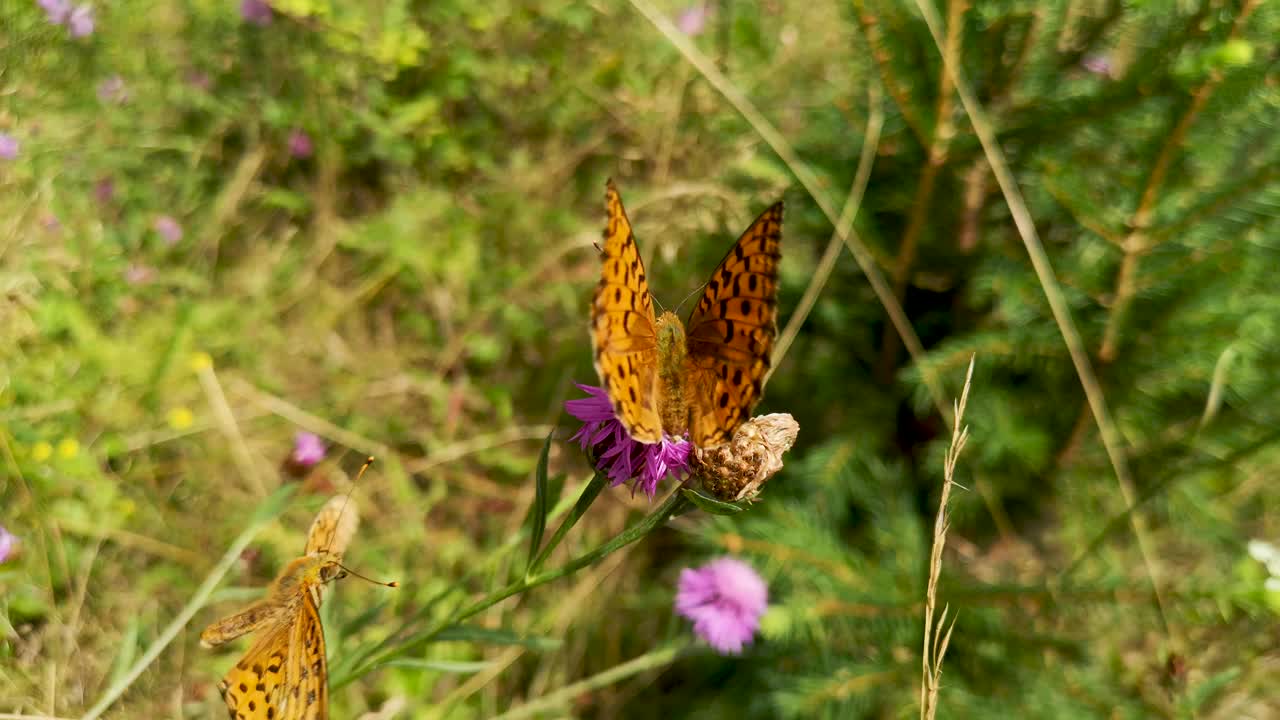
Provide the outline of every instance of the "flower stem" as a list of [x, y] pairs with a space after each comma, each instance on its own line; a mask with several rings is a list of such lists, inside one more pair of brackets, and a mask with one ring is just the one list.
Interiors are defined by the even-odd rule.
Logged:
[[[431, 642], [442, 631], [482, 612], [506, 599], [531, 589], [564, 577], [601, 560], [611, 553], [637, 541], [664, 524], [666, 520], [685, 511], [693, 504], [677, 489], [654, 511], [604, 544], [551, 571], [529, 575], [494, 591], [464, 609], [434, 623], [422, 632], [414, 634], [398, 645], [394, 645], [374, 654], [343, 680], [349, 681], [359, 677], [395, 657], [407, 655]], [[570, 525], [577, 519], [571, 515], [561, 526]], [[333, 689], [346, 683], [338, 680]], [[583, 497], [593, 490], [590, 484]], [[559, 542], [554, 536], [551, 543]], [[573, 512], [579, 514], [577, 505]], [[556, 536], [563, 535], [558, 529]], [[596, 493], [604, 486], [602, 482]]]

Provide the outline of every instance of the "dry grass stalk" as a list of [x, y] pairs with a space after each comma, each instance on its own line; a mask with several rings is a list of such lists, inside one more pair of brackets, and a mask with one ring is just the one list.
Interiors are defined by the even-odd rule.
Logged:
[[944, 606], [940, 616], [935, 619], [937, 600], [937, 588], [949, 524], [947, 511], [956, 465], [968, 439], [968, 428], [962, 424], [969, 394], [975, 359], [971, 358], [961, 396], [955, 407], [951, 442], [944, 459], [944, 480], [935, 521], [925, 602], [923, 651], [922, 655], [921, 720], [932, 720], [936, 713], [943, 661], [954, 627], [954, 617], [947, 624], [949, 607]]

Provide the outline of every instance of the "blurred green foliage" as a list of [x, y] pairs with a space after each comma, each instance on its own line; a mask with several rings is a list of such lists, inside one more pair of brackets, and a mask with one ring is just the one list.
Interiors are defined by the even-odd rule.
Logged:
[[[348, 559], [364, 573], [401, 579], [395, 593], [348, 582], [324, 612], [334, 664], [369, 649], [416, 617], [434, 617], [524, 567], [517, 531], [534, 496], [529, 478], [540, 442], [575, 382], [593, 382], [585, 324], [606, 176], [622, 185], [658, 299], [672, 309], [704, 280], [736, 231], [779, 195], [788, 201], [781, 313], [785, 323], [812, 279], [832, 226], [758, 134], [628, 3], [279, 0], [269, 24], [251, 23], [232, 0], [95, 4], [93, 34], [74, 39], [32, 0], [0, 3], [0, 131], [21, 143], [15, 159], [0, 159], [0, 313], [1, 522], [21, 539], [20, 553], [0, 567], [0, 711], [69, 716], [81, 711], [159, 634], [270, 488], [299, 428], [326, 436], [332, 458], [302, 482], [311, 494], [328, 494], [371, 451], [384, 461], [360, 489], [366, 524]], [[379, 669], [335, 691], [335, 717], [402, 705], [402, 717], [490, 717], [690, 634], [670, 610], [677, 571], [719, 552], [741, 553], [768, 576], [773, 606], [758, 644], [740, 659], [700, 653], [580, 695], [559, 714], [586, 717], [908, 717], [917, 714], [924, 587], [947, 429], [923, 383], [937, 376], [952, 395], [976, 353], [970, 443], [962, 461], [940, 594], [958, 620], [944, 672], [944, 717], [1262, 717], [1276, 713], [1276, 595], [1246, 542], [1280, 537], [1277, 488], [1280, 367], [1279, 9], [1260, 2], [979, 1], [941, 3], [962, 69], [988, 111], [1044, 242], [1118, 428], [1138, 503], [1131, 518], [1064, 343], [989, 166], [915, 4], [876, 0], [831, 4], [715, 1], [693, 40], [781, 131], [835, 199], [853, 183], [872, 100], [886, 116], [856, 227], [925, 343], [926, 355], [910, 359], [858, 269], [846, 253], [772, 380], [760, 410], [792, 412], [801, 424], [800, 442], [757, 506], [731, 517], [685, 516], [626, 555], [489, 612], [478, 625], [435, 642], [416, 663]], [[195, 626], [137, 682], [109, 717], [208, 716], [230, 655], [198, 652]], [[293, 555], [319, 498], [307, 498], [258, 541], [216, 609], [250, 598]], [[617, 489], [598, 502], [565, 551], [575, 553], [616, 532], [645, 505]], [[557, 443], [551, 461], [576, 486], [588, 476], [573, 446]]]

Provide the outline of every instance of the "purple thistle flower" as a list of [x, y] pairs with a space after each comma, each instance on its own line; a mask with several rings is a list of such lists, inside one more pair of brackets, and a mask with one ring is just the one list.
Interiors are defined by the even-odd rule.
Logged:
[[724, 555], [699, 568], [681, 570], [675, 602], [675, 611], [693, 622], [695, 633], [722, 655], [739, 654], [745, 646], [752, 642], [768, 603], [767, 586], [762, 577], [746, 562]]
[[166, 245], [173, 246], [183, 238], [183, 229], [180, 223], [174, 217], [167, 215], [160, 215], [153, 222], [152, 227], [161, 237], [164, 241]]
[[1087, 55], [1081, 61], [1081, 67], [1092, 74], [1101, 75], [1110, 77], [1113, 69], [1110, 59], [1104, 55]]
[[270, 25], [274, 17], [274, 13], [269, 3], [265, 0], [242, 0], [240, 7], [240, 13], [244, 21], [264, 27]]
[[12, 557], [18, 546], [18, 538], [1, 525], [0, 528], [0, 563], [3, 563]]
[[93, 193], [96, 200], [102, 204], [106, 204], [112, 201], [115, 195], [115, 185], [113, 180], [109, 177], [104, 177], [95, 182]]
[[127, 283], [135, 286], [149, 284], [154, 278], [156, 273], [155, 269], [149, 266], [142, 264], [133, 263], [128, 266], [124, 273], [124, 278]]
[[570, 440], [579, 442], [584, 452], [594, 456], [598, 470], [606, 473], [613, 487], [634, 480], [633, 489], [641, 489], [652, 499], [660, 482], [669, 476], [679, 480], [688, 474], [692, 446], [686, 439], [666, 436], [658, 443], [648, 444], [633, 440], [616, 417], [606, 390], [599, 387], [576, 384], [591, 397], [565, 401], [566, 412], [585, 423]]
[[70, 3], [66, 0], [37, 0], [37, 4], [45, 11], [48, 22], [55, 25], [61, 25], [66, 22], [71, 12]]
[[114, 75], [104, 80], [98, 85], [97, 92], [99, 99], [105, 103], [123, 103], [129, 99], [129, 93], [125, 85], [124, 79], [119, 75]]
[[212, 81], [209, 75], [203, 71], [193, 70], [186, 73], [185, 80], [188, 85], [194, 88], [205, 92], [209, 91], [212, 85]]
[[678, 29], [685, 34], [692, 37], [701, 34], [705, 29], [709, 13], [708, 7], [704, 4], [699, 4], [688, 8], [679, 15], [676, 22]]
[[16, 138], [9, 134], [4, 132], [0, 132], [0, 159], [13, 160], [17, 158], [20, 152], [20, 143]]
[[289, 133], [288, 140], [288, 149], [290, 154], [296, 158], [307, 158], [311, 156], [313, 151], [313, 144], [311, 139], [307, 133], [300, 129], [294, 129]]
[[67, 27], [72, 38], [81, 38], [86, 37], [92, 34], [94, 30], [94, 17], [93, 8], [87, 4], [83, 4], [76, 7], [71, 13], [67, 20]]
[[326, 449], [324, 443], [319, 436], [309, 432], [298, 432], [295, 437], [295, 444], [293, 452], [290, 458], [296, 464], [303, 467], [312, 467], [325, 457]]

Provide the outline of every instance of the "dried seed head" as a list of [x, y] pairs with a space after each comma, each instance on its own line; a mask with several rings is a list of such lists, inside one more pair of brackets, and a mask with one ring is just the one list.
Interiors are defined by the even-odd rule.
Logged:
[[783, 467], [782, 455], [795, 443], [799, 427], [792, 415], [782, 413], [754, 417], [735, 431], [730, 441], [711, 448], [695, 448], [691, 458], [694, 474], [701, 478], [703, 488], [720, 500], [735, 501], [754, 498], [767, 480]]

